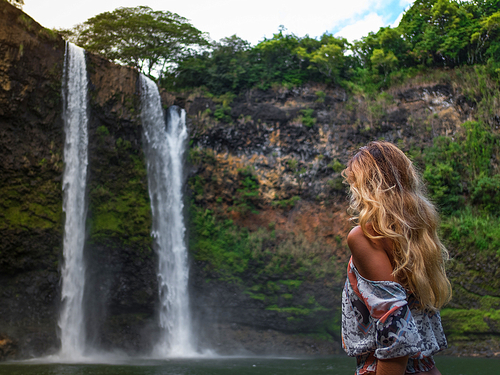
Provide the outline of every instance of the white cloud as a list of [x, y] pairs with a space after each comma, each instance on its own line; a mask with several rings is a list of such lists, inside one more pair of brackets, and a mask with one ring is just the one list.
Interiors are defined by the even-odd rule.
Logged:
[[393, 28], [398, 26], [406, 10], [408, 10], [414, 2], [414, 0], [400, 0], [400, 5], [404, 7], [404, 9], [396, 19], [390, 26]]
[[[187, 1], [169, 0], [146, 0], [140, 2], [156, 10], [168, 10], [179, 14], [189, 19], [193, 25], [202, 31], [209, 32], [212, 39], [216, 40], [235, 34], [255, 44], [265, 37], [269, 38], [278, 31], [279, 25], [284, 25], [289, 32], [301, 36], [308, 34], [313, 37], [319, 36], [328, 30], [334, 30], [338, 24], [345, 24], [346, 20], [350, 20], [354, 22], [368, 12], [372, 12], [367, 16], [358, 25], [364, 25], [375, 20], [377, 13], [382, 13], [391, 0], [331, 0], [327, 2], [323, 0], [264, 0], [243, 1], [229, 0], [191, 0]], [[25, 0], [24, 10], [33, 17], [45, 27], [71, 27], [97, 14], [114, 9], [121, 6], [137, 7], [138, 0], [88, 0], [84, 2], [73, 2], [66, 0]], [[348, 26], [341, 30], [349, 30], [354, 28]], [[356, 33], [356, 38], [364, 35]], [[400, 0], [407, 3], [409, 0]]]
[[390, 28], [394, 28], [397, 27], [402, 19], [402, 18], [404, 14], [404, 12], [402, 12], [390, 26], [392, 27]]
[[346, 38], [350, 42], [361, 39], [361, 37], [368, 35], [369, 32], [377, 32], [380, 27], [387, 26], [383, 18], [379, 15], [375, 13], [370, 13], [362, 19], [356, 22], [345, 27], [337, 32], [334, 36]]
[[211, 1], [200, 1], [197, 6], [193, 6], [193, 1], [173, 3], [169, 10], [174, 11], [190, 19], [195, 26], [201, 30], [210, 32], [212, 39], [216, 40], [235, 33], [239, 36], [255, 44], [265, 37], [269, 38], [278, 31], [279, 25], [284, 25], [289, 32], [301, 36], [308, 34], [314, 37], [334, 28], [336, 24], [362, 14], [368, 9], [379, 9], [384, 2], [380, 0], [351, 0], [348, 4], [343, 0], [333, 0], [326, 2], [322, 0], [310, 0], [305, 3], [303, 0], [255, 0], [251, 2], [228, 0], [213, 0]]

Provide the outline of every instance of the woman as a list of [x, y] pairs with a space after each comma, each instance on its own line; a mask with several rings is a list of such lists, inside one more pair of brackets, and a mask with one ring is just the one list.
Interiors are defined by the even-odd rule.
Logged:
[[348, 354], [357, 358], [357, 375], [367, 374], [386, 375], [419, 374], [432, 375], [441, 374], [434, 365], [433, 354], [447, 347], [438, 309], [451, 299], [451, 286], [446, 276], [444, 264], [448, 257], [447, 251], [437, 236], [438, 215], [434, 207], [425, 197], [423, 184], [411, 161], [393, 144], [386, 142], [372, 142], [360, 150], [349, 162], [342, 174], [350, 187], [350, 209], [357, 214], [353, 219], [359, 225], [350, 231], [347, 241], [352, 254], [348, 267], [348, 276], [343, 294], [342, 338], [344, 348]]

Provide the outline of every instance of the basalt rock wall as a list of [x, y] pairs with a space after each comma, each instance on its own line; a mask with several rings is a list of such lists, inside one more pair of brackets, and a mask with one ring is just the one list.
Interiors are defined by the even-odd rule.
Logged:
[[[2, 1], [0, 5], [0, 192], [0, 225], [2, 232], [0, 243], [0, 359], [23, 358], [56, 352], [59, 345], [57, 324], [60, 301], [60, 270], [64, 216], [62, 209], [62, 187], [64, 132], [62, 114], [63, 105], [61, 91], [64, 63], [65, 43], [56, 33], [42, 27], [21, 11]], [[116, 347], [132, 351], [147, 350], [151, 344], [149, 325], [153, 324], [157, 292], [155, 258], [151, 249], [150, 227], [151, 221], [141, 137], [138, 73], [134, 70], [116, 65], [92, 54], [86, 54], [89, 85], [89, 169], [87, 187], [88, 203], [87, 238], [85, 250], [87, 281], [84, 300], [86, 312], [89, 342], [94, 349]]]
[[[458, 82], [438, 82], [401, 85], [373, 98], [350, 95], [341, 88], [311, 84], [300, 88], [250, 91], [227, 104], [224, 98], [211, 98], [201, 95], [178, 96], [176, 100], [185, 106], [190, 120], [191, 140], [189, 184], [194, 215], [193, 236], [212, 229], [209, 225], [200, 224], [200, 216], [206, 221], [214, 217], [236, 223], [237, 227], [250, 231], [248, 242], [260, 237], [259, 250], [247, 255], [249, 262], [241, 271], [227, 272], [215, 269], [224, 267], [224, 260], [217, 264], [217, 250], [204, 245], [203, 240], [228, 241], [219, 235], [201, 236], [191, 247], [193, 258], [193, 302], [206, 318], [214, 315], [226, 337], [238, 343], [241, 326], [287, 332], [290, 337], [305, 333], [316, 337], [315, 346], [306, 350], [299, 343], [277, 344], [277, 339], [262, 347], [262, 352], [269, 351], [331, 353], [338, 351], [339, 329], [339, 300], [345, 277], [345, 269], [349, 254], [346, 244], [347, 233], [352, 226], [348, 220], [346, 187], [340, 173], [356, 150], [372, 140], [385, 140], [395, 143], [418, 161], [422, 151], [431, 146], [437, 136], [453, 137], [463, 133], [462, 123], [473, 118], [475, 108], [466, 99]], [[460, 275], [468, 266], [458, 257], [448, 270], [455, 288], [461, 285], [450, 306], [457, 309], [469, 309], [474, 300], [493, 297], [479, 277], [464, 280]], [[494, 353], [499, 346], [496, 340], [478, 349], [453, 348], [455, 354]], [[499, 335], [493, 319], [484, 330], [489, 334]], [[214, 334], [214, 344], [225, 348], [228, 343]], [[291, 248], [308, 255], [310, 261], [298, 258]], [[447, 315], [446, 328], [450, 330], [457, 321]], [[459, 253], [457, 248], [449, 247], [452, 258]], [[251, 175], [255, 182], [252, 186], [244, 182]], [[258, 350], [250, 339], [246, 346]], [[227, 261], [235, 271], [237, 262]], [[477, 289], [483, 290], [478, 297], [474, 294]], [[230, 230], [221, 225], [217, 231]], [[295, 261], [287, 261], [288, 257], [295, 257]]]
[[62, 243], [62, 199], [61, 174], [63, 169], [62, 154], [64, 138], [61, 114], [61, 83], [64, 53], [64, 42], [49, 31], [42, 28], [22, 12], [4, 2], [0, 2], [0, 135], [0, 189], [1, 203], [0, 224], [2, 235], [0, 241], [0, 315], [0, 334], [5, 337], [3, 356], [11, 357], [22, 353], [26, 355], [54, 345], [56, 338], [56, 327], [54, 318], [57, 314], [59, 295], [59, 276], [58, 267]]

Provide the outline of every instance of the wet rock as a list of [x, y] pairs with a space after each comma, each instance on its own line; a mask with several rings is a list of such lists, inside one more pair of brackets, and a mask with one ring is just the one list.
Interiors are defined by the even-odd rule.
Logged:
[[286, 112], [270, 104], [264, 103], [264, 104], [240, 103], [236, 103], [231, 110], [231, 116], [234, 118], [249, 116], [255, 121], [262, 121], [266, 122], [268, 121], [284, 123], [286, 122], [288, 118]]
[[2, 335], [0, 335], [0, 361], [7, 360], [11, 360], [16, 358], [17, 350], [17, 346], [11, 339], [6, 336]]

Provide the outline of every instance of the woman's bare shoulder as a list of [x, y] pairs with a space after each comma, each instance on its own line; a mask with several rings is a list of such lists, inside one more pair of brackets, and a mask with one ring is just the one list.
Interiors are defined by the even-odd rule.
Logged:
[[393, 271], [391, 263], [386, 251], [383, 246], [383, 242], [371, 239], [366, 236], [359, 225], [351, 230], [347, 238], [347, 242], [352, 254], [353, 261], [360, 274], [367, 279], [375, 281], [393, 281], [392, 271]]
[[379, 247], [377, 242], [372, 239], [367, 237], [360, 226], [356, 226], [350, 231], [347, 237], [347, 241], [348, 245], [352, 252], [353, 256], [370, 256], [374, 250]]

